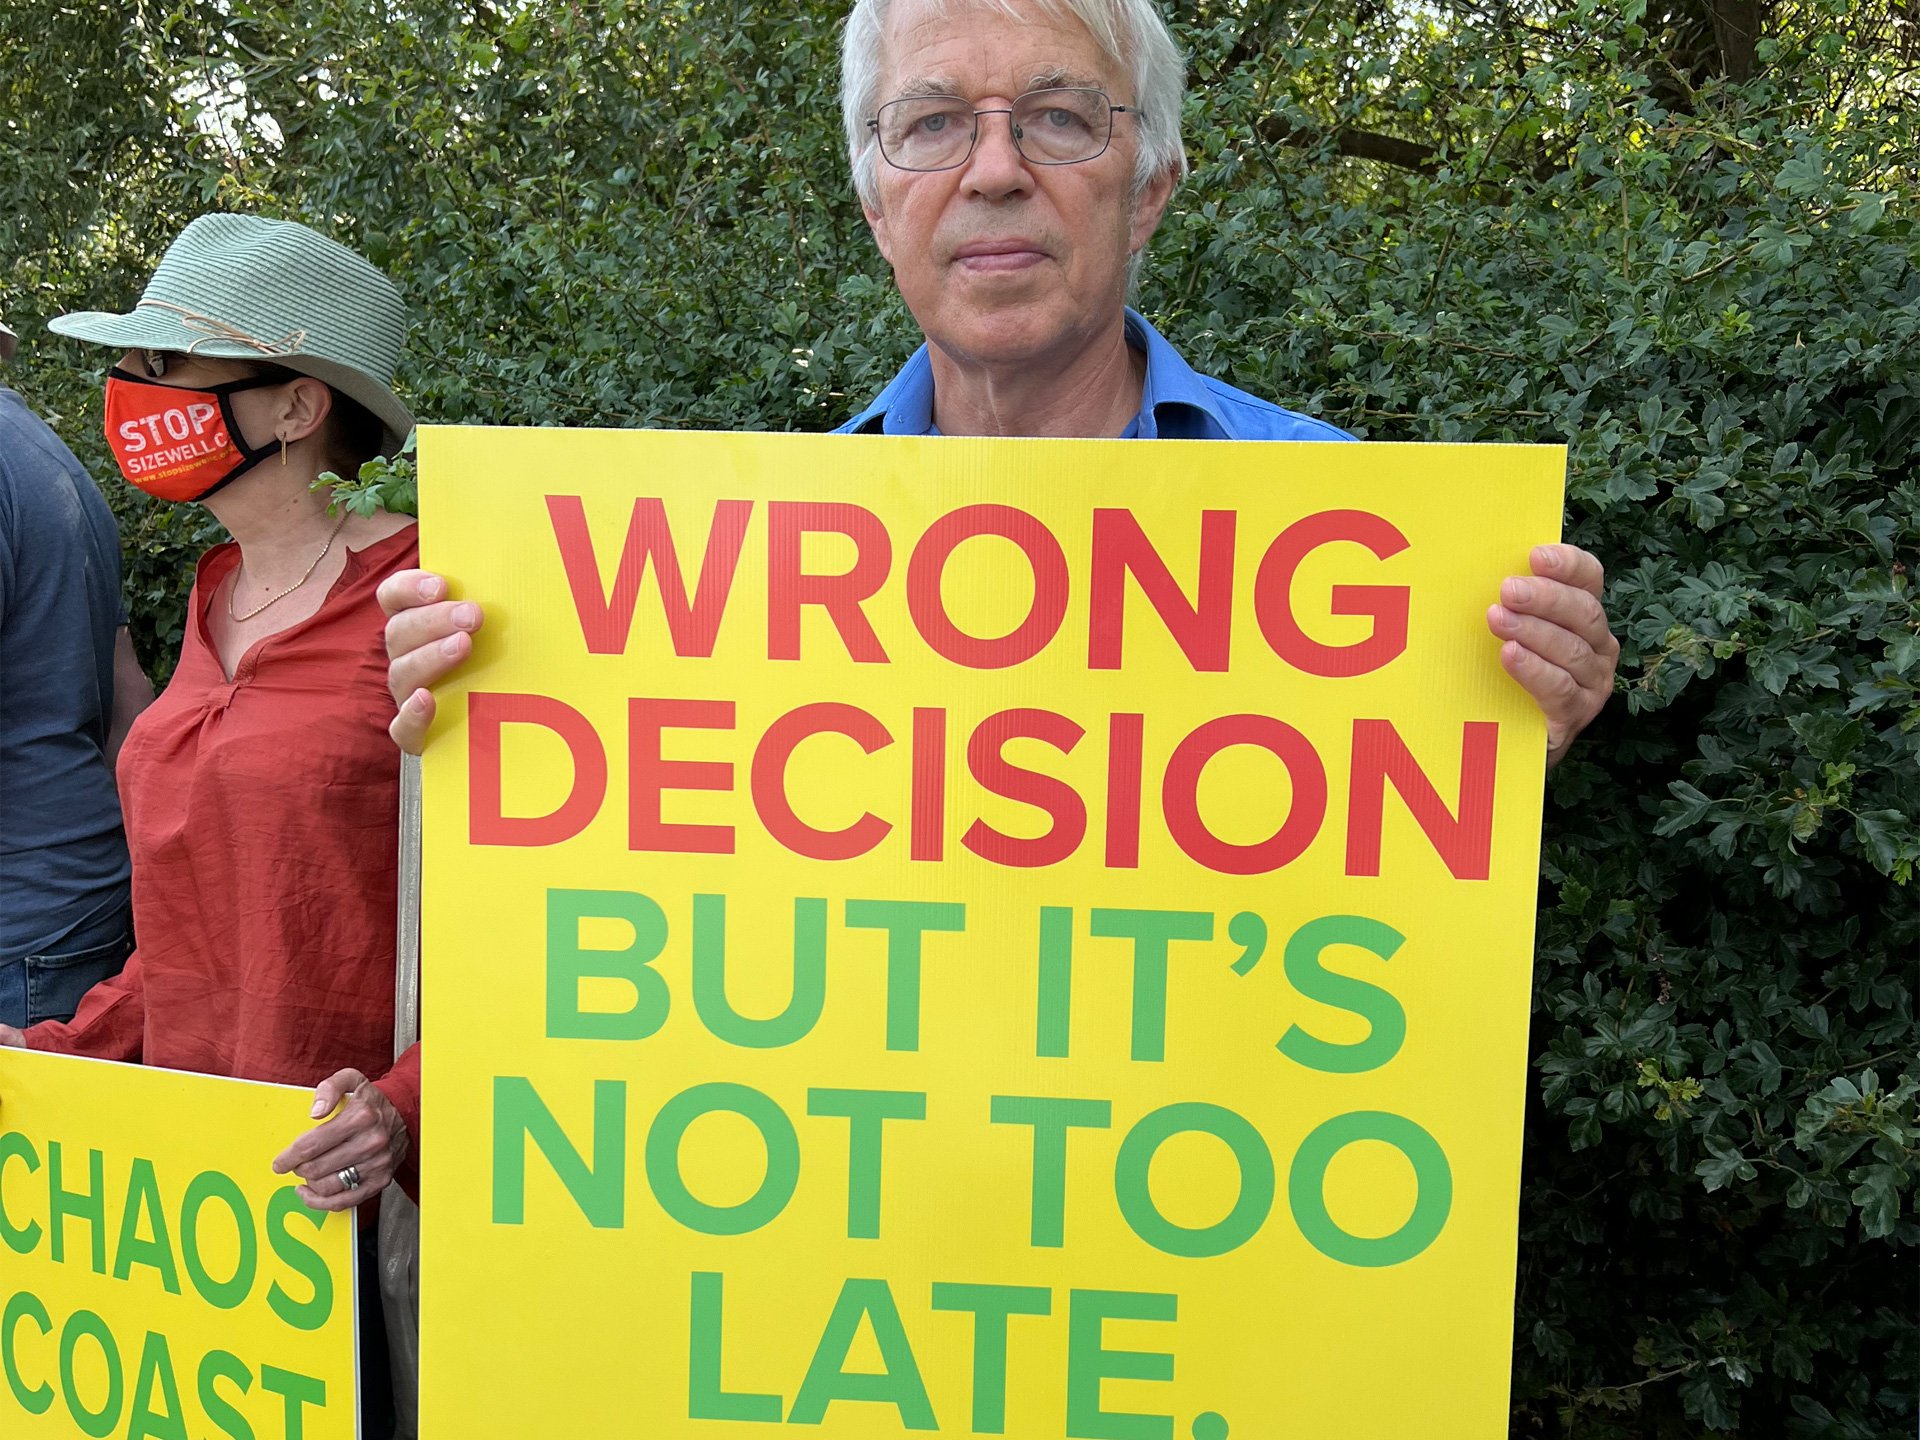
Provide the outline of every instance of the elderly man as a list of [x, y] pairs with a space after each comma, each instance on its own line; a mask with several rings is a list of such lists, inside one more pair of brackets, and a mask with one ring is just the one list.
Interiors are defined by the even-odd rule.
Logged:
[[[871, 404], [843, 428], [846, 432], [993, 436], [1346, 440], [1344, 433], [1197, 374], [1125, 301], [1140, 259], [1186, 166], [1177, 128], [1183, 95], [1182, 59], [1150, 0], [856, 0], [843, 40], [842, 100], [853, 173], [868, 224], [927, 343]], [[1531, 556], [1532, 575], [1508, 578], [1486, 616], [1507, 670], [1535, 699], [1547, 718], [1551, 766], [1606, 703], [1619, 653], [1600, 604], [1603, 573], [1595, 558], [1570, 545], [1540, 545]], [[418, 571], [394, 574], [379, 591], [389, 619], [390, 685], [399, 707], [391, 732], [404, 749], [419, 751], [434, 713], [430, 687], [466, 658], [483, 613], [473, 602], [448, 602], [441, 578]]]

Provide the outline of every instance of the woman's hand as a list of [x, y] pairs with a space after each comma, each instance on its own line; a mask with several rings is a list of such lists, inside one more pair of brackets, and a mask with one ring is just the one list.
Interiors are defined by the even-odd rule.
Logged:
[[[383, 1094], [355, 1069], [339, 1071], [317, 1087], [311, 1116], [316, 1119], [339, 1107], [339, 1112], [325, 1124], [304, 1133], [272, 1161], [275, 1174], [297, 1173], [306, 1183], [297, 1188], [301, 1199], [311, 1208], [324, 1211], [347, 1210], [378, 1196], [391, 1182], [409, 1152], [412, 1141], [403, 1119]], [[342, 1175], [359, 1182], [350, 1187]]]
[[387, 577], [378, 588], [378, 600], [388, 617], [384, 639], [389, 657], [389, 687], [398, 711], [389, 732], [404, 752], [421, 754], [435, 711], [434, 699], [428, 687], [445, 678], [472, 653], [472, 632], [479, 630], [485, 616], [476, 603], [448, 601], [445, 578], [422, 570], [403, 570]]
[[9, 1025], [0, 1024], [0, 1047], [7, 1048], [28, 1048], [26, 1042], [24, 1031]]

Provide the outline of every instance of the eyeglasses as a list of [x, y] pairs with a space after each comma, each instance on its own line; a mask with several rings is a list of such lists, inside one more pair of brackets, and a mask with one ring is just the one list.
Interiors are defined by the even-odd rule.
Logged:
[[138, 357], [141, 366], [150, 379], [160, 379], [164, 377], [172, 361], [181, 357], [179, 352], [175, 352], [135, 347], [132, 353]]
[[958, 168], [968, 160], [978, 140], [980, 115], [1009, 114], [1012, 140], [1020, 155], [1032, 164], [1063, 165], [1093, 160], [1105, 152], [1111, 140], [1114, 114], [1137, 113], [1136, 107], [1112, 105], [1103, 90], [1077, 87], [1053, 87], [1030, 91], [1017, 97], [1010, 108], [974, 110], [964, 98], [942, 95], [903, 98], [883, 104], [867, 123], [889, 165], [918, 173]]

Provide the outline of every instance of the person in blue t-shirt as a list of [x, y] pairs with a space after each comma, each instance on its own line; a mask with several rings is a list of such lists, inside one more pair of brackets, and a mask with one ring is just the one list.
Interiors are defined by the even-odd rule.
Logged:
[[[841, 430], [913, 435], [1347, 440], [1345, 433], [1194, 372], [1126, 301], [1144, 251], [1186, 166], [1179, 128], [1184, 93], [1183, 60], [1151, 0], [856, 0], [843, 35], [841, 102], [854, 180], [869, 227], [926, 342], [894, 380]], [[1548, 765], [1556, 764], [1610, 696], [1619, 653], [1601, 604], [1604, 576], [1598, 559], [1569, 544], [1541, 544], [1531, 553], [1531, 575], [1508, 577], [1486, 615], [1506, 669], [1538, 703], [1548, 722]], [[465, 659], [483, 612], [474, 602], [450, 602], [441, 576], [402, 570], [383, 583], [397, 743], [417, 753], [434, 714], [430, 687]]]
[[[96, 486], [70, 450], [13, 390], [0, 385], [0, 1024], [23, 1027], [46, 1019], [68, 1019], [85, 991], [120, 969], [131, 949], [130, 871], [113, 771], [119, 743], [153, 692], [130, 646], [122, 597], [119, 539], [113, 516]], [[0, 324], [0, 361], [11, 361], [17, 342], [13, 332]]]

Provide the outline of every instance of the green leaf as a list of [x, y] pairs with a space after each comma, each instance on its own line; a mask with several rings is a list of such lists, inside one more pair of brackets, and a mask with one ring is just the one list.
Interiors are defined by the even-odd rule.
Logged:
[[1851, 227], [1856, 234], [1866, 234], [1876, 229], [1885, 212], [1887, 205], [1887, 196], [1873, 192], [1852, 192], [1856, 207], [1852, 212]]
[[1868, 1239], [1881, 1239], [1893, 1233], [1900, 1211], [1900, 1187], [1904, 1176], [1902, 1170], [1891, 1164], [1874, 1164], [1854, 1173], [1860, 1182], [1852, 1192], [1851, 1200], [1861, 1213], [1862, 1232]]
[[1716, 1191], [1736, 1181], [1744, 1182], [1756, 1178], [1757, 1172], [1753, 1165], [1735, 1148], [1713, 1137], [1708, 1137], [1704, 1142], [1712, 1157], [1697, 1163], [1694, 1173], [1703, 1181], [1708, 1192]]
[[1827, 176], [1826, 157], [1819, 146], [1811, 146], [1799, 150], [1781, 168], [1776, 178], [1776, 184], [1789, 195], [1804, 197], [1814, 194], [1825, 188]]
[[1855, 813], [1854, 834], [1871, 863], [1883, 874], [1890, 874], [1899, 858], [1915, 846], [1914, 821], [1908, 814], [1894, 810], [1879, 810]]
[[1709, 814], [1716, 802], [1691, 784], [1677, 780], [1669, 783], [1668, 791], [1679, 804], [1666, 807], [1665, 815], [1654, 828], [1654, 834], [1663, 836], [1675, 834], [1699, 823]]

